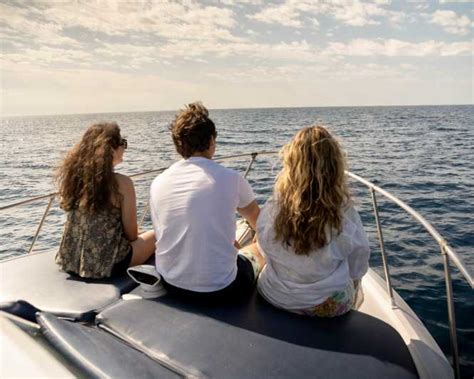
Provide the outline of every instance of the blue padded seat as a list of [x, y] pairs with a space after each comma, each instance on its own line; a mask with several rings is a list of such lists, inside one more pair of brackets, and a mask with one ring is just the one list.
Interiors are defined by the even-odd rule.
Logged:
[[417, 378], [417, 372], [407, 347], [398, 333], [389, 325], [378, 319], [356, 311], [335, 319], [315, 319], [293, 314], [274, 308], [255, 293], [250, 299], [241, 304], [212, 306], [179, 299], [170, 295], [152, 300], [130, 300], [118, 302], [99, 314], [96, 319], [98, 325], [153, 357], [162, 357], [164, 363], [187, 376], [218, 378], [316, 378], [320, 377], [343, 378]]
[[161, 365], [144, 354], [134, 349], [108, 333], [93, 327], [60, 319], [48, 313], [38, 313], [37, 319], [43, 335], [71, 364], [84, 373], [86, 378], [164, 378], [177, 379], [181, 376]]
[[35, 311], [40, 310], [64, 317], [77, 320], [93, 320], [96, 313], [105, 307], [120, 299], [121, 294], [129, 292], [137, 286], [127, 275], [117, 278], [96, 280], [84, 279], [68, 274], [60, 270], [54, 261], [55, 252], [46, 252], [44, 253], [36, 253], [0, 262], [0, 309], [30, 320], [35, 321]]

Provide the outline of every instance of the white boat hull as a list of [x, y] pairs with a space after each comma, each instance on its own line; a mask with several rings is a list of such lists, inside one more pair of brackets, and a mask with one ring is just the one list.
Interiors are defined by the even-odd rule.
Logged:
[[362, 279], [362, 286], [364, 293], [364, 301], [358, 311], [368, 314], [381, 320], [387, 323], [397, 330], [400, 335], [403, 339], [409, 350], [419, 374], [420, 378], [433, 379], [437, 378], [444, 379], [454, 378], [454, 373], [451, 366], [441, 350], [431, 335], [418, 317], [403, 299], [393, 290], [394, 300], [394, 306], [386, 289], [386, 285], [382, 278], [371, 269], [368, 272]]

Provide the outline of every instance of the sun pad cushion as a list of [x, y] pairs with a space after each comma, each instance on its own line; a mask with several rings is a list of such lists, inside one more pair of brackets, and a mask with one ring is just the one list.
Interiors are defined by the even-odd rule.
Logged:
[[86, 326], [82, 324], [59, 319], [51, 314], [39, 313], [37, 317], [43, 335], [70, 363], [83, 372], [87, 378], [169, 378], [178, 379], [179, 375], [157, 363], [144, 354], [132, 348], [111, 335], [94, 327]]
[[169, 363], [189, 376], [217, 378], [277, 378], [292, 377], [296, 378], [317, 377], [345, 378], [349, 375], [354, 378], [417, 378], [417, 372], [407, 348], [400, 336], [392, 327], [378, 319], [356, 311], [335, 319], [316, 319], [295, 315], [272, 307], [255, 293], [249, 301], [243, 304], [213, 307], [183, 301], [169, 295], [155, 300], [134, 300], [120, 301], [99, 314], [96, 319], [99, 325], [153, 356], [165, 356]]
[[14, 309], [20, 309], [23, 313], [17, 315], [30, 319], [34, 318], [34, 314], [25, 314], [25, 306], [13, 308], [11, 304], [21, 300], [32, 305], [33, 313], [35, 308], [64, 317], [79, 320], [89, 320], [94, 318], [96, 312], [118, 300], [122, 294], [130, 291], [137, 286], [127, 275], [117, 278], [96, 280], [82, 279], [66, 273], [60, 270], [54, 261], [55, 252], [32, 254], [9, 260], [0, 263], [0, 310], [8, 311]]

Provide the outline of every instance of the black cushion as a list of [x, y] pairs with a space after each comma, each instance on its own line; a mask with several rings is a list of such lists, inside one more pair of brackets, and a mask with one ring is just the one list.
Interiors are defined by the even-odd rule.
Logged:
[[36, 314], [39, 310], [27, 302], [22, 300], [14, 301], [0, 303], [0, 311], [6, 312], [32, 322], [36, 322]]
[[37, 319], [43, 335], [69, 362], [84, 373], [86, 378], [174, 378], [181, 378], [178, 374], [164, 367], [144, 354], [132, 348], [113, 336], [94, 327], [59, 319], [51, 314], [39, 313]]
[[[118, 300], [123, 293], [127, 293], [137, 286], [125, 273], [122, 277], [116, 278], [95, 280], [79, 278], [61, 271], [54, 261], [55, 252], [47, 252], [45, 253], [37, 253], [8, 260], [0, 263], [0, 310], [15, 313], [12, 303], [22, 300], [41, 310], [72, 319], [83, 320], [89, 320], [95, 317], [96, 312]], [[34, 309], [30, 312], [25, 313], [25, 307], [17, 307], [21, 312], [16, 315], [29, 319], [34, 319]]]
[[243, 304], [223, 306], [205, 306], [176, 298], [169, 295], [155, 300], [136, 300], [120, 301], [99, 314], [96, 319], [99, 325], [150, 354], [167, 357], [170, 363], [188, 375], [204, 376], [214, 378], [290, 378], [320, 377], [343, 378], [417, 378], [417, 372], [407, 347], [397, 332], [389, 325], [378, 319], [356, 311], [335, 319], [322, 319], [299, 316], [274, 308], [254, 293], [251, 299]]

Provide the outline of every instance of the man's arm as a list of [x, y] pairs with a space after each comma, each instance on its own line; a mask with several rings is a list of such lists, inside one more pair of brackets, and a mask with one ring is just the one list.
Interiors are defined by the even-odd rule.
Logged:
[[245, 207], [241, 208], [237, 208], [237, 210], [241, 216], [245, 218], [253, 229], [255, 230], [256, 228], [256, 224], [258, 216], [260, 212], [260, 208], [255, 200], [253, 200], [250, 204]]

